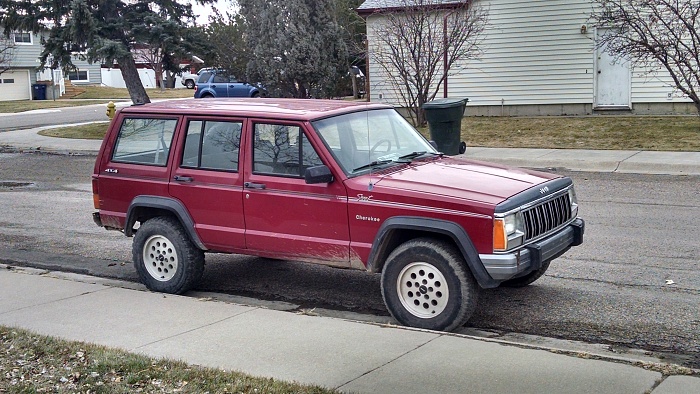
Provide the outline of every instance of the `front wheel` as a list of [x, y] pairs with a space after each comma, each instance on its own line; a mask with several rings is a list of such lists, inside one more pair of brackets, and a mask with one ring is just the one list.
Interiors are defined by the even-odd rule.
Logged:
[[478, 286], [457, 249], [450, 243], [427, 238], [421, 238], [408, 241], [396, 248], [389, 256], [382, 273], [381, 288], [385, 304], [393, 317], [402, 324], [413, 327], [445, 331], [451, 331], [464, 325], [475, 310], [478, 293]]
[[134, 236], [132, 252], [134, 264], [141, 280], [150, 290], [174, 294], [182, 294], [192, 288], [202, 277], [204, 266], [204, 253], [192, 243], [182, 227], [176, 219], [169, 217], [155, 217], [143, 223]]
[[195, 85], [194, 81], [192, 80], [186, 80], [185, 84], [186, 88], [190, 89], [194, 89]]

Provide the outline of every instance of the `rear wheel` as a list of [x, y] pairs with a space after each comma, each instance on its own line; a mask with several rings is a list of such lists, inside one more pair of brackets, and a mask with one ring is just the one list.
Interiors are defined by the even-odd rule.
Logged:
[[534, 282], [542, 276], [543, 276], [549, 267], [551, 260], [542, 264], [541, 268], [528, 274], [524, 276], [508, 280], [501, 283], [501, 286], [506, 287], [514, 287], [512, 288], [524, 287]]
[[178, 294], [184, 293], [193, 287], [202, 277], [204, 266], [204, 253], [192, 243], [182, 227], [176, 219], [169, 217], [155, 217], [143, 223], [134, 236], [132, 253], [134, 264], [142, 282], [151, 290], [165, 293]]
[[188, 79], [187, 81], [186, 79], [185, 86], [189, 89], [194, 89], [195, 85], [194, 81]]
[[478, 286], [457, 249], [450, 243], [427, 238], [421, 238], [408, 241], [396, 248], [389, 256], [382, 273], [381, 287], [384, 301], [391, 315], [402, 324], [414, 327], [436, 330], [451, 331], [464, 325], [475, 310], [478, 293]]

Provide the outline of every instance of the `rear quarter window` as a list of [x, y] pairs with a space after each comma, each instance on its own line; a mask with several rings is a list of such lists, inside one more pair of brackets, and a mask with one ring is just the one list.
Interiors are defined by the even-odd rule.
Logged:
[[166, 166], [177, 122], [175, 119], [125, 118], [122, 123], [119, 132], [111, 161], [118, 162], [162, 166]]

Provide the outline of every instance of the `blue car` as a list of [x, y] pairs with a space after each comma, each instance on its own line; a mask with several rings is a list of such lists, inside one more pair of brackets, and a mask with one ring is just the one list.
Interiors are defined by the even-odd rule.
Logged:
[[240, 97], [260, 97], [261, 93], [259, 88], [248, 83], [238, 82], [234, 76], [220, 70], [214, 70], [205, 72], [200, 75], [195, 88], [194, 98]]

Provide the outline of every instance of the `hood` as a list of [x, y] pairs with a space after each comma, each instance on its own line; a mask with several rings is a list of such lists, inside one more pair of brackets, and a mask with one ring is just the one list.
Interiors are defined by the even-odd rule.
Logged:
[[[444, 196], [495, 205], [525, 190], [560, 176], [541, 172], [477, 161], [452, 158], [443, 158], [436, 160], [420, 161], [400, 167], [395, 167], [372, 175], [372, 181], [377, 190], [396, 191], [402, 191], [409, 195], [415, 193], [427, 196]], [[352, 179], [362, 184], [369, 182], [368, 175]]]

